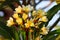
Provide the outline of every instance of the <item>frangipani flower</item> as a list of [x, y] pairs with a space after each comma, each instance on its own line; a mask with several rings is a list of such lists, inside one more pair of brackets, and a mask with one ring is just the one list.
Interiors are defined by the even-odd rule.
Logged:
[[[18, 6], [18, 8], [15, 9], [15, 13], [13, 14], [13, 16], [12, 16], [13, 18], [10, 17], [10, 19], [7, 21], [7, 26], [11, 26], [15, 24], [19, 25], [20, 27], [29, 28], [30, 29], [31, 27], [34, 27], [34, 28], [39, 28], [39, 26], [42, 22], [47, 22], [48, 20], [44, 11], [43, 10], [33, 10], [33, 7], [31, 7], [29, 4], [28, 6], [24, 6], [24, 5], [21, 7], [21, 6]], [[13, 19], [14, 19], [14, 20]], [[14, 21], [14, 22], [13, 22]]]
[[31, 5], [25, 6], [23, 4], [22, 8], [23, 6], [23, 11], [27, 12], [27, 13], [32, 10], [33, 10], [33, 7], [29, 6]]
[[[44, 24], [44, 22], [47, 22], [49, 20], [47, 19], [46, 14], [43, 10], [33, 10], [33, 7], [30, 6], [30, 5], [26, 6], [23, 5], [22, 7], [21, 6], [19, 6], [15, 9], [15, 13], [12, 15], [12, 17], [9, 18], [9, 20], [7, 21], [7, 25], [8, 27], [14, 26], [14, 27], [17, 31], [16, 31], [19, 34], [21, 32], [21, 34], [23, 33], [25, 35], [26, 34], [26, 38], [28, 36], [28, 34], [32, 37], [33, 36], [37, 37], [36, 40], [39, 40], [40, 36], [38, 37], [38, 35], [40, 35], [40, 34], [45, 35], [48, 34], [48, 29], [46, 27], [43, 27]], [[32, 33], [36, 35], [31, 35]], [[38, 34], [35, 34], [35, 33], [38, 33]], [[41, 27], [42, 27], [42, 28]], [[41, 30], [42, 30], [42, 31]], [[23, 32], [22, 32], [23, 31]], [[40, 31], [41, 31], [41, 32]], [[27, 34], [26, 34], [27, 33]], [[34, 39], [33, 40], [34, 40]]]
[[39, 33], [45, 35], [46, 35], [46, 33], [47, 35], [49, 30], [45, 27], [43, 27], [41, 28], [42, 32]]
[[47, 17], [45, 16], [44, 15], [41, 19], [41, 21], [46, 22], [48, 21]]
[[32, 12], [32, 16], [36, 16], [36, 14], [37, 14], [35, 10]]
[[32, 21], [28, 20], [27, 19], [27, 23], [25, 23], [25, 27], [27, 28], [35, 26], [34, 25], [34, 23]]
[[40, 18], [44, 16], [45, 15], [47, 14], [42, 10], [39, 10], [37, 11], [38, 15], [36, 15]]
[[17, 13], [16, 12], [13, 16], [13, 18], [18, 19], [19, 17]]
[[29, 16], [25, 13], [23, 13], [22, 17], [25, 21], [28, 17]]
[[17, 6], [19, 7], [15, 9], [16, 13], [21, 13], [22, 11], [22, 10], [21, 6]]
[[11, 16], [7, 22], [7, 26], [9, 26], [9, 27], [13, 25], [14, 24], [16, 23], [13, 22], [13, 18]]
[[23, 22], [22, 18], [18, 18], [17, 20], [16, 18], [16, 21], [18, 24], [19, 25], [23, 24]]

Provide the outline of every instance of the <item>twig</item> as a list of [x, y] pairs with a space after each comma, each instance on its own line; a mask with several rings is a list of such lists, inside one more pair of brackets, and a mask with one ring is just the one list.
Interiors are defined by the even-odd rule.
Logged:
[[26, 5], [26, 0], [21, 0], [24, 2], [21, 4]]
[[36, 5], [37, 5], [43, 0], [39, 0], [38, 4], [37, 2]]
[[37, 0], [31, 0], [31, 1], [30, 5], [34, 6], [34, 9], [36, 9], [36, 6], [43, 0], [39, 0], [39, 2], [38, 3], [34, 2]]
[[13, 2], [13, 5], [15, 8], [19, 6], [19, 4], [17, 2]]
[[27, 3], [27, 5], [31, 3], [29, 2], [32, 0], [28, 0]]
[[34, 7], [35, 10], [36, 8], [36, 4], [35, 0], [31, 0], [32, 2], [33, 3], [29, 3]]

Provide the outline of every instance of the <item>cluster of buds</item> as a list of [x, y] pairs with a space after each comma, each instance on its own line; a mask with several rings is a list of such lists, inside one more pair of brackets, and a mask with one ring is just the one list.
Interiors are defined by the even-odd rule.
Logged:
[[[25, 28], [29, 28], [34, 27], [35, 28], [39, 28], [39, 25], [43, 22], [47, 22], [48, 20], [46, 16], [46, 13], [42, 10], [33, 10], [35, 9], [31, 6], [30, 5], [26, 6], [23, 5], [22, 7], [20, 6], [18, 6], [15, 10], [15, 12], [12, 16], [12, 18], [11, 16], [7, 22], [7, 26], [10, 27], [16, 24], [18, 24], [20, 27]], [[42, 31], [44, 28], [43, 26], [43, 28]]]

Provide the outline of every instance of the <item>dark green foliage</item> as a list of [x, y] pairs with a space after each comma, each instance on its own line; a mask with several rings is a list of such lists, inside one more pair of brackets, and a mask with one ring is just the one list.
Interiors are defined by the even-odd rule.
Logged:
[[49, 22], [54, 16], [60, 9], [60, 4], [56, 5], [50, 9], [47, 13], [48, 21], [46, 24], [46, 26], [47, 26]]

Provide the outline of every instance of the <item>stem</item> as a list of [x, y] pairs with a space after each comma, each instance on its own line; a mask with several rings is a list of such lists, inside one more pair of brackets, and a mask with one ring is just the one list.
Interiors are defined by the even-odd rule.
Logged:
[[12, 27], [13, 32], [14, 36], [13, 34], [14, 38], [14, 40], [20, 40], [19, 37], [18, 33], [14, 27]]
[[28, 40], [28, 32], [26, 32], [26, 40]]
[[15, 30], [15, 40], [20, 40], [17, 32]]
[[26, 40], [29, 40], [29, 34], [28, 36], [29, 31], [30, 30], [26, 29]]

